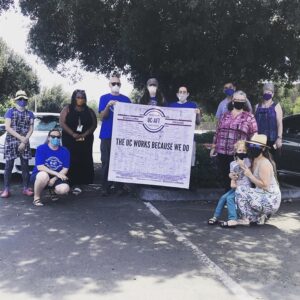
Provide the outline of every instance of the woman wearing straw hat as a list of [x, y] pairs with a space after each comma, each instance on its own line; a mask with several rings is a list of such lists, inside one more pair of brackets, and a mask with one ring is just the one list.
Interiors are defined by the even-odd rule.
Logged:
[[267, 145], [267, 136], [262, 134], [254, 134], [252, 138], [247, 143], [247, 152], [250, 159], [253, 159], [252, 168], [253, 172], [245, 166], [242, 166], [245, 174], [255, 186], [255, 188], [246, 187], [246, 186], [237, 187], [236, 192], [236, 202], [241, 219], [237, 221], [239, 225], [248, 225], [251, 223], [264, 224], [269, 217], [276, 213], [279, 208], [281, 201], [281, 193], [276, 176], [276, 166], [269, 153], [269, 148]]
[[31, 157], [31, 153], [29, 141], [30, 136], [32, 135], [33, 129], [34, 116], [32, 112], [27, 110], [26, 107], [28, 103], [28, 98], [25, 92], [20, 90], [16, 93], [15, 102], [15, 107], [9, 109], [5, 115], [5, 128], [7, 132], [4, 148], [4, 157], [6, 160], [4, 175], [4, 189], [0, 195], [2, 198], [6, 198], [10, 197], [10, 179], [15, 159], [19, 156], [21, 163], [23, 182], [23, 194], [27, 196], [32, 196], [33, 194], [32, 190], [28, 188], [29, 182], [29, 176], [28, 161]]

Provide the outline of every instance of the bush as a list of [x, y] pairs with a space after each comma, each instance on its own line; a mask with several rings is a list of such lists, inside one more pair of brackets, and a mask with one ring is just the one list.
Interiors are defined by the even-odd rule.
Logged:
[[209, 188], [222, 187], [221, 183], [219, 179], [220, 177], [215, 158], [210, 158], [210, 144], [212, 143], [214, 132], [210, 131], [202, 134], [195, 135], [195, 140], [197, 144], [196, 157], [195, 167], [192, 167], [191, 174], [190, 187], [195, 189], [196, 188]]

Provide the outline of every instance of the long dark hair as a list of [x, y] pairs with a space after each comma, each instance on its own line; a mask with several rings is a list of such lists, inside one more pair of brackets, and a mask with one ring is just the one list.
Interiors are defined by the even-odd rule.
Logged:
[[[146, 87], [144, 91], [144, 93], [139, 102], [141, 104], [148, 105], [150, 100], [150, 94], [147, 87]], [[165, 99], [162, 93], [158, 87], [156, 93], [157, 105], [160, 106], [165, 106]]]
[[275, 178], [278, 184], [279, 184], [278, 178], [277, 175], [277, 170], [275, 161], [274, 161], [271, 153], [270, 153], [268, 148], [266, 147], [262, 152], [263, 156], [270, 161], [271, 165], [272, 165]]
[[[71, 98], [71, 102], [70, 107], [69, 105], [70, 110], [74, 110], [76, 106], [76, 98], [77, 94], [78, 94], [82, 95], [85, 100], [87, 102], [87, 98], [86, 94], [84, 90], [77, 89], [73, 91]], [[83, 106], [84, 109], [87, 109], [88, 108], [87, 103], [86, 103]]]

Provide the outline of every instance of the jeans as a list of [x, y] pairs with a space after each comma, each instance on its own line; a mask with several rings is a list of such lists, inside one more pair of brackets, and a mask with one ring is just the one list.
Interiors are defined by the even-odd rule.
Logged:
[[235, 191], [236, 190], [232, 189], [228, 191], [228, 192], [221, 196], [221, 197], [218, 202], [217, 206], [214, 213], [214, 217], [218, 218], [221, 216], [225, 203], [227, 206], [228, 216], [228, 220], [237, 220], [237, 215], [235, 203]]

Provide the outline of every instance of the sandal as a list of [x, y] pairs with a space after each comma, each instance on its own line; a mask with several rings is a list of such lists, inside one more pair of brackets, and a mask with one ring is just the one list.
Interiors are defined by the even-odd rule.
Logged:
[[213, 217], [208, 220], [208, 225], [214, 225], [218, 224], [219, 221], [218, 220], [216, 217]]
[[220, 227], [225, 228], [235, 228], [237, 226], [238, 222], [235, 220], [230, 220], [226, 221], [220, 222]]
[[36, 206], [43, 206], [45, 205], [41, 202], [40, 198], [37, 198], [33, 200], [33, 204]]

